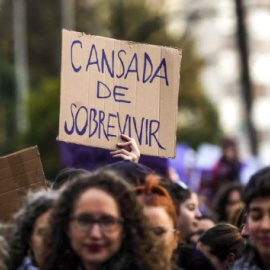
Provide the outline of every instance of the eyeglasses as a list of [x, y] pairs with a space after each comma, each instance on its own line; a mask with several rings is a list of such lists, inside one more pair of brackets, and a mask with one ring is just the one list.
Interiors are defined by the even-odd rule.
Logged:
[[115, 217], [107, 215], [101, 217], [97, 219], [90, 215], [86, 214], [82, 214], [75, 216], [71, 217], [71, 221], [73, 221], [78, 229], [83, 232], [86, 232], [92, 229], [95, 223], [97, 223], [103, 232], [108, 233], [112, 232], [120, 228], [120, 227], [123, 223], [124, 219], [120, 217], [120, 218]]

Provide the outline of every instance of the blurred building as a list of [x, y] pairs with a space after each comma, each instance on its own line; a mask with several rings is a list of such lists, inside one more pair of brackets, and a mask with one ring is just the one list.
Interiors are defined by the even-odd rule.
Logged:
[[251, 77], [254, 87], [254, 94], [255, 98], [253, 108], [253, 121], [258, 133], [259, 145], [259, 153], [264, 164], [270, 164], [270, 117], [269, 119], [270, 111], [270, 79], [269, 75], [270, 65], [270, 28], [267, 26], [270, 25], [270, 0], [246, 0], [247, 20], [250, 54], [250, 65]]
[[[189, 33], [195, 40], [199, 55], [203, 58], [205, 65], [201, 78], [203, 86], [207, 94], [217, 107], [220, 118], [221, 125], [225, 134], [235, 136], [239, 139], [241, 157], [246, 158], [250, 153], [249, 143], [247, 133], [247, 127], [245, 124], [244, 111], [241, 90], [239, 57], [236, 36], [236, 25], [235, 0], [199, 0], [195, 1], [185, 0], [180, 1], [170, 0], [170, 11], [178, 11], [177, 20], [174, 12], [171, 18], [172, 23], [169, 30], [177, 34]], [[270, 67], [270, 28], [265, 26], [270, 25], [270, 0], [243, 0], [243, 4], [246, 11], [246, 25], [248, 38], [250, 73], [254, 94], [254, 101], [252, 111], [252, 119], [258, 135], [259, 156], [263, 164], [270, 164], [270, 116], [270, 78], [268, 74]]]

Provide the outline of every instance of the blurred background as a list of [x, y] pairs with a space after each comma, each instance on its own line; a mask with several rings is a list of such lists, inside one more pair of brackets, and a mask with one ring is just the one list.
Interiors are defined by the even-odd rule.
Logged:
[[63, 160], [73, 152], [64, 152], [57, 141], [59, 112], [61, 57], [61, 28], [119, 39], [181, 48], [183, 52], [179, 101], [179, 112], [177, 138], [178, 143], [176, 160], [166, 160], [171, 176], [182, 180], [197, 189], [202, 179], [202, 172], [211, 171], [223, 152], [222, 144], [225, 138], [233, 138], [243, 169], [240, 177], [242, 182], [246, 182], [250, 174], [260, 167], [270, 163], [270, 79], [268, 73], [270, 69], [270, 0], [128, 0], [46, 0], [41, 1], [31, 0], [0, 0], [0, 156], [5, 155], [29, 146], [38, 145], [46, 177], [51, 180], [62, 166], [74, 165]]

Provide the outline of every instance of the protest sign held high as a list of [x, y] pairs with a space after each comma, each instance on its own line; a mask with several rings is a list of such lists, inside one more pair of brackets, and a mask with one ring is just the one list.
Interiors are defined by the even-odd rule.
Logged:
[[89, 35], [77, 32], [63, 30], [62, 47], [61, 96], [59, 130], [59, 140], [79, 144], [111, 149], [115, 149], [116, 143], [120, 141], [120, 134], [125, 134], [136, 139], [142, 154], [169, 157], [175, 157], [176, 134], [181, 55], [181, 50], [165, 47], [136, 43]]

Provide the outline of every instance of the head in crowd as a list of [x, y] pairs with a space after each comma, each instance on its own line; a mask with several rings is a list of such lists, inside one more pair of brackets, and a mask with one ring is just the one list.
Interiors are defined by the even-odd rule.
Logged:
[[135, 187], [138, 186], [143, 185], [145, 184], [145, 180], [148, 175], [154, 173], [153, 170], [146, 166], [142, 164], [128, 161], [119, 161], [121, 162], [116, 162], [108, 165], [104, 167], [104, 169], [108, 169], [114, 171], [124, 179], [130, 184]]
[[221, 188], [217, 194], [213, 204], [213, 209], [215, 213], [217, 216], [217, 221], [220, 222], [229, 222], [230, 216], [230, 215], [239, 205], [243, 203], [243, 187], [241, 184], [237, 183], [231, 183]]
[[73, 178], [77, 176], [88, 172], [88, 171], [83, 169], [69, 168], [65, 168], [61, 170], [60, 171], [53, 182], [52, 186], [50, 187], [54, 190], [62, 190]]
[[243, 202], [241, 202], [237, 204], [229, 214], [228, 217], [228, 223], [229, 223], [239, 228], [240, 228], [238, 223], [239, 223], [242, 215], [245, 208], [245, 206]]
[[231, 216], [230, 223], [231, 224], [235, 226], [239, 229], [242, 236], [246, 241], [246, 243], [249, 237], [247, 222], [247, 210], [244, 204], [239, 204], [239, 207], [235, 208]]
[[223, 153], [223, 157], [228, 161], [232, 161], [230, 162], [237, 161], [238, 161], [238, 152], [237, 143], [236, 139], [227, 137], [228, 138], [224, 138], [222, 143]]
[[244, 241], [237, 227], [230, 224], [224, 224], [219, 224], [206, 231], [205, 233], [201, 235], [198, 241], [197, 246], [198, 250], [200, 250], [204, 255], [208, 257], [217, 270], [226, 270], [231, 268], [234, 263], [236, 257], [240, 254], [244, 247]]
[[143, 206], [138, 200], [135, 194], [126, 181], [112, 171], [107, 170], [103, 170], [85, 175], [81, 175], [74, 179], [62, 192], [52, 214], [51, 226], [51, 230], [48, 235], [46, 246], [45, 258], [42, 269], [51, 270], [56, 270], [60, 269], [71, 270], [82, 268], [87, 269], [107, 269], [114, 270], [129, 269], [133, 270], [142, 269], [167, 269], [165, 265], [166, 261], [163, 254], [159, 252], [156, 241], [153, 236], [150, 225], [143, 213]]
[[200, 220], [199, 221], [198, 226], [198, 230], [191, 238], [194, 243], [197, 243], [198, 240], [201, 235], [206, 231], [211, 228], [215, 226], [215, 222], [214, 221], [211, 217], [207, 216], [202, 216]]
[[164, 247], [164, 251], [167, 257], [168, 263], [172, 261], [173, 253], [176, 249], [178, 245], [179, 236], [179, 232], [177, 226], [177, 216], [174, 204], [172, 199], [167, 190], [163, 187], [159, 185], [160, 177], [152, 174], [147, 177], [145, 185], [140, 186], [135, 189], [137, 194], [140, 199], [145, 205], [144, 210], [145, 215], [148, 217], [153, 231], [157, 238]]
[[237, 144], [236, 140], [232, 138], [225, 138], [223, 142], [223, 154], [216, 164], [215, 165], [212, 172], [213, 181], [211, 186], [212, 186], [214, 192], [218, 191], [226, 184], [238, 181], [239, 179], [239, 174], [241, 166], [238, 155]]
[[45, 233], [48, 229], [49, 223], [49, 219], [53, 205], [57, 198], [57, 194], [53, 192], [49, 192], [42, 190], [35, 193], [29, 194], [28, 199], [26, 203], [22, 208], [15, 216], [15, 226], [14, 235], [10, 244], [9, 248], [8, 269], [11, 270], [17, 270], [19, 266], [23, 263], [27, 256], [31, 256], [31, 264], [38, 266], [40, 265], [41, 257], [43, 250], [43, 237]]
[[190, 240], [191, 236], [198, 232], [198, 224], [201, 217], [201, 213], [199, 209], [199, 205], [198, 198], [197, 194], [189, 189], [186, 189], [175, 183], [170, 183], [166, 186], [174, 201], [178, 215], [178, 228], [181, 233], [181, 238], [184, 242], [188, 242]]
[[270, 267], [270, 167], [266, 167], [258, 172], [252, 176], [250, 180], [245, 189], [245, 201], [247, 209], [247, 224], [248, 228], [249, 238], [252, 244], [255, 248], [259, 255], [261, 262], [266, 265]]

